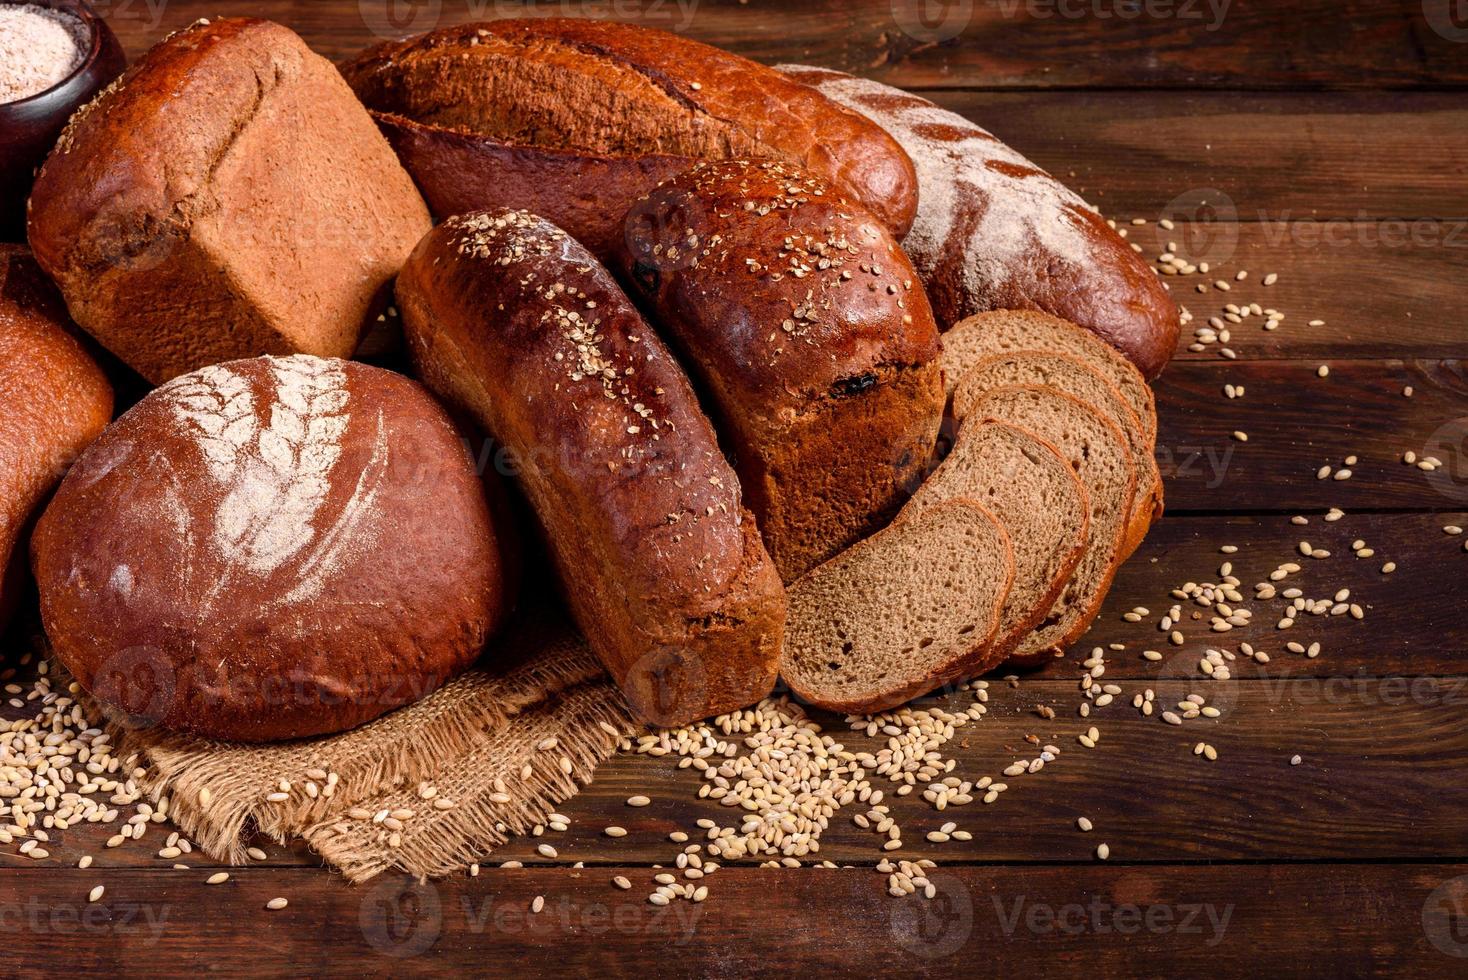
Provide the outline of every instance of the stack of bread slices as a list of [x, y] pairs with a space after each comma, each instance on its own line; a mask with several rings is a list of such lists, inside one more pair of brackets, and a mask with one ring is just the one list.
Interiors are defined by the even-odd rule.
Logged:
[[792, 583], [781, 675], [798, 695], [823, 707], [856, 714], [880, 711], [1007, 662], [1032, 666], [1060, 653], [1088, 629], [1120, 564], [1131, 554], [1162, 507], [1161, 483], [1154, 455], [1157, 420], [1151, 389], [1133, 364], [1089, 331], [1046, 313], [999, 310], [972, 316], [944, 335], [943, 363], [956, 435], [951, 450], [886, 529]]

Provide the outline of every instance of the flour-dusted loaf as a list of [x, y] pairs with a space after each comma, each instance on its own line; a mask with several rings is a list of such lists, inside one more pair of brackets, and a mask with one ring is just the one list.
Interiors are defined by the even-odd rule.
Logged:
[[924, 278], [938, 320], [945, 329], [976, 313], [998, 309], [1036, 309], [1058, 315], [1086, 327], [1127, 355], [1149, 378], [1158, 375], [1174, 353], [1180, 325], [1178, 307], [1146, 261], [1076, 194], [981, 127], [920, 97], [880, 83], [823, 69], [790, 65], [780, 69], [885, 127], [911, 156], [918, 172], [919, 211], [904, 246]]
[[957, 663], [949, 681], [974, 676], [1002, 663], [1050, 614], [1080, 560], [1088, 538], [1090, 504], [1086, 490], [1073, 469], [1055, 447], [1027, 430], [1000, 422], [976, 420], [960, 428], [952, 451], [904, 508], [900, 519], [906, 520], [950, 499], [972, 499], [989, 510], [1007, 530], [1013, 550], [1014, 577], [993, 642]]
[[1002, 310], [970, 316], [943, 335], [943, 361], [947, 391], [951, 396], [964, 376], [981, 361], [997, 354], [1030, 350], [1040, 350], [1070, 355], [1107, 378], [1115, 387], [1141, 422], [1145, 441], [1155, 445], [1157, 432], [1157, 413], [1153, 390], [1135, 366], [1113, 348], [1098, 339], [1095, 334], [1066, 320], [1040, 312], [1021, 310]]
[[1088, 628], [1099, 609], [1122, 558], [1136, 484], [1131, 454], [1124, 436], [1112, 422], [1080, 400], [1056, 390], [1032, 386], [1014, 386], [990, 390], [973, 405], [963, 425], [989, 419], [1027, 429], [1059, 450], [1078, 476], [1087, 493], [1090, 515], [1085, 549], [1072, 576], [1047, 618], [1012, 650], [1011, 659], [1023, 664], [1040, 662], [1062, 651]]
[[943, 394], [937, 329], [915, 270], [877, 217], [819, 178], [776, 162], [735, 160], [697, 164], [632, 208], [618, 267], [708, 396], [771, 555], [787, 582], [883, 526], [917, 485], [941, 424]]
[[975, 404], [990, 390], [1011, 385], [1033, 385], [1051, 388], [1078, 398], [1110, 420], [1123, 434], [1131, 451], [1137, 483], [1123, 556], [1133, 553], [1163, 509], [1163, 486], [1152, 443], [1146, 439], [1143, 425], [1116, 388], [1101, 375], [1076, 358], [1060, 353], [1021, 350], [993, 355], [970, 368], [954, 392], [952, 407], [953, 416], [961, 422]]
[[25, 540], [31, 518], [80, 453], [103, 431], [113, 415], [113, 391], [102, 371], [74, 337], [60, 297], [24, 247], [0, 244], [0, 632], [4, 629], [29, 582]]
[[424, 239], [402, 272], [396, 291], [413, 360], [425, 382], [448, 401], [468, 411], [507, 451], [537, 517], [576, 621], [637, 712], [650, 722], [668, 727], [744, 707], [767, 695], [774, 685], [785, 614], [785, 593], [742, 497], [740, 481], [721, 453], [716, 436], [681, 368], [608, 273], [581, 244], [545, 220], [521, 211], [493, 211], [451, 218]]
[[370, 117], [334, 68], [285, 27], [254, 19], [218, 19], [181, 30], [153, 47], [125, 75], [77, 113], [39, 175], [30, 201], [29, 234], [37, 259], [56, 280], [77, 323], [154, 384], [205, 365], [261, 353], [349, 356], [385, 299], [391, 279], [430, 223], [426, 205]]
[[83, 454], [38, 522], [31, 546], [44, 627], [58, 660], [101, 702], [125, 720], [224, 739], [258, 741], [304, 737], [347, 729], [425, 695], [475, 659], [505, 613], [508, 579], [479, 477], [449, 416], [414, 381], [364, 364], [299, 355], [233, 361], [181, 376], [144, 397]]
[[848, 713], [872, 713], [899, 706], [962, 674], [974, 652], [988, 647], [996, 631], [1015, 571], [1009, 535], [995, 516], [974, 501], [950, 499], [903, 518], [808, 573], [790, 586], [790, 616], [780, 675], [798, 696], [825, 709]]
[[622, 233], [622, 216], [635, 199], [700, 159], [768, 158], [812, 170], [870, 208], [899, 236], [910, 227], [917, 202], [913, 165], [891, 136], [869, 120], [770, 68], [676, 34], [618, 23], [583, 19], [529, 18], [460, 25], [371, 48], [341, 67], [345, 77], [379, 121], [439, 217], [495, 207], [526, 209], [544, 216], [605, 258]]

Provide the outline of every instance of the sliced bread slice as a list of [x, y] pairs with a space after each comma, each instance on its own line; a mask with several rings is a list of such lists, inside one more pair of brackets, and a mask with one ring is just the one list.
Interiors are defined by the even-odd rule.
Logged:
[[1114, 385], [1142, 423], [1145, 441], [1150, 445], [1156, 444], [1157, 418], [1153, 391], [1137, 368], [1125, 357], [1093, 333], [1069, 321], [1036, 311], [999, 310], [980, 314], [964, 319], [943, 335], [943, 363], [949, 396], [966, 373], [980, 361], [992, 355], [1020, 350], [1042, 350], [1071, 355], [1102, 374]]
[[964, 498], [979, 502], [1001, 520], [1009, 534], [1015, 565], [1014, 578], [994, 641], [959, 665], [953, 681], [980, 674], [1003, 662], [1029, 633], [1049, 614], [1083, 554], [1089, 526], [1089, 502], [1085, 488], [1069, 464], [1055, 447], [1026, 430], [1006, 423], [980, 420], [961, 427], [951, 453], [906, 505], [901, 515], [905, 520], [949, 499]]
[[953, 396], [952, 413], [961, 424], [971, 405], [987, 391], [1010, 385], [1035, 385], [1052, 388], [1080, 399], [1115, 423], [1127, 439], [1138, 483], [1123, 556], [1130, 556], [1144, 539], [1152, 521], [1161, 515], [1163, 507], [1163, 487], [1152, 444], [1147, 441], [1137, 415], [1127, 404], [1116, 387], [1098, 372], [1071, 355], [1041, 351], [1015, 351], [991, 356], [979, 362], [961, 378]]
[[1121, 559], [1136, 482], [1130, 451], [1122, 433], [1112, 422], [1077, 398], [1048, 388], [1033, 386], [1011, 386], [991, 390], [971, 406], [967, 425], [986, 418], [1025, 428], [1054, 445], [1071, 465], [1087, 491], [1091, 514], [1086, 547], [1073, 575], [1046, 619], [1015, 648], [1010, 660], [1023, 664], [1037, 663], [1058, 654], [1085, 631], [1095, 617]]
[[871, 713], [895, 707], [940, 686], [953, 676], [959, 662], [992, 641], [1015, 573], [1009, 536], [994, 515], [972, 500], [942, 501], [895, 523], [807, 573], [789, 587], [789, 608], [780, 674], [796, 694], [819, 707], [846, 713]]

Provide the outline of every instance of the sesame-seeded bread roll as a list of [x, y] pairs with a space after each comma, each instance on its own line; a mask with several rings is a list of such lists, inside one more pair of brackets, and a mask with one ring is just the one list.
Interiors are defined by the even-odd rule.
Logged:
[[878, 218], [818, 177], [774, 162], [737, 160], [698, 164], [632, 207], [624, 242], [618, 251], [618, 268], [703, 389], [728, 445], [771, 555], [787, 583], [884, 525], [916, 486], [936, 439], [944, 404], [937, 329], [916, 272]]
[[681, 368], [606, 271], [582, 245], [545, 220], [519, 211], [494, 211], [454, 217], [426, 236], [397, 281], [397, 295], [414, 364], [429, 387], [470, 414], [504, 447], [542, 528], [568, 602], [579, 625], [637, 712], [656, 725], [678, 725], [755, 703], [773, 688], [785, 616], [785, 593], [741, 497], [741, 488]]
[[878, 82], [824, 69], [789, 64], [779, 69], [884, 127], [911, 156], [918, 174], [920, 210], [903, 244], [924, 279], [939, 323], [946, 330], [975, 313], [999, 309], [1033, 309], [1057, 315], [1080, 324], [1125, 354], [1149, 379], [1160, 373], [1175, 351], [1180, 327], [1179, 308], [1147, 261], [1078, 195], [982, 127], [917, 95]]
[[1118, 427], [1127, 440], [1138, 482], [1122, 557], [1130, 556], [1145, 537], [1153, 521], [1161, 515], [1163, 508], [1163, 486], [1152, 443], [1147, 441], [1142, 424], [1115, 387], [1101, 375], [1076, 358], [1063, 354], [1040, 351], [1015, 351], [989, 357], [971, 368], [961, 381], [953, 397], [952, 410], [954, 417], [961, 422], [974, 405], [987, 391], [1009, 385], [1037, 385], [1070, 394], [1097, 410]]

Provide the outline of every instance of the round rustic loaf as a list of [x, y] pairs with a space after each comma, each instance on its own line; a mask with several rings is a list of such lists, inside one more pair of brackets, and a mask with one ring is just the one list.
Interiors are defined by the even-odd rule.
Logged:
[[31, 547], [45, 628], [57, 657], [96, 698], [125, 721], [231, 740], [266, 741], [345, 730], [425, 695], [473, 661], [505, 613], [506, 570], [480, 482], [449, 416], [415, 383], [392, 372], [351, 362], [300, 355], [235, 361], [191, 372], [154, 391], [119, 420], [79, 459], [38, 523]]
[[24, 247], [0, 244], [0, 630], [5, 627], [28, 583], [22, 542], [32, 516], [75, 458], [102, 432], [111, 418], [114, 394], [103, 372], [67, 329], [72, 328], [62, 301]]

